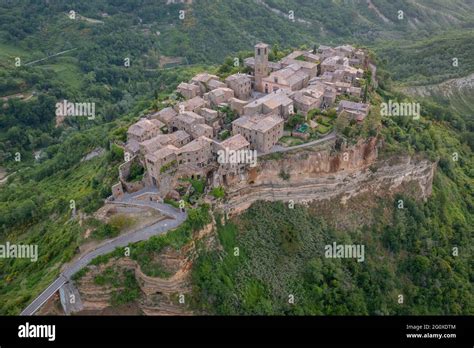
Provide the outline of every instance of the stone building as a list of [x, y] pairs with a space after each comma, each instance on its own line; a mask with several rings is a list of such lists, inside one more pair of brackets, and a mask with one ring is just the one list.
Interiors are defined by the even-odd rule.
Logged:
[[292, 62], [297, 61], [304, 61], [317, 64], [318, 63], [322, 60], [322, 58], [319, 54], [310, 52], [308, 51], [295, 50], [281, 60], [282, 64], [290, 65]]
[[268, 67], [268, 63], [269, 45], [263, 43], [259, 43], [254, 46], [255, 50], [255, 66], [254, 71], [255, 85], [255, 89], [260, 92], [264, 92], [263, 79], [268, 76], [269, 71]]
[[214, 130], [214, 134], [218, 134], [216, 133], [221, 129], [222, 125], [222, 119], [220, 116], [218, 111], [212, 109], [204, 108], [202, 109], [201, 110], [201, 116], [204, 117], [206, 125], [211, 126]]
[[[307, 52], [305, 54], [300, 51], [296, 51], [281, 60], [282, 68], [292, 65], [296, 65], [300, 69], [310, 76], [311, 79], [316, 76], [318, 72], [318, 66], [320, 57], [311, 54]], [[301, 52], [302, 54], [297, 55]], [[297, 53], [295, 56], [295, 52]], [[313, 61], [316, 60], [316, 62]]]
[[369, 112], [370, 105], [363, 103], [359, 103], [343, 100], [339, 104], [337, 111], [340, 117], [347, 117], [350, 119], [356, 120], [358, 122], [362, 122], [368, 114]]
[[260, 114], [272, 114], [277, 115], [285, 119], [287, 119], [290, 115], [294, 113], [293, 102], [288, 96], [287, 92], [283, 90], [279, 90], [263, 97], [251, 102], [247, 104], [243, 107], [243, 111], [244, 115], [249, 116]]
[[190, 111], [185, 111], [180, 113], [172, 120], [171, 125], [171, 131], [183, 130], [189, 134], [191, 134], [192, 126], [199, 124], [205, 124], [205, 119], [201, 116], [194, 112]]
[[226, 87], [225, 83], [224, 83], [220, 81], [218, 76], [207, 73], [201, 73], [194, 76], [191, 80], [191, 84], [193, 84], [199, 86], [200, 90], [200, 94], [202, 95], [214, 89], [221, 87]]
[[244, 114], [244, 107], [250, 102], [243, 100], [241, 100], [236, 98], [232, 98], [229, 102], [230, 108], [234, 111], [240, 116]]
[[133, 139], [129, 139], [131, 140], [128, 140], [124, 147], [124, 150], [125, 154], [128, 154], [128, 156], [134, 156], [138, 154], [140, 149], [140, 143], [137, 141]]
[[303, 115], [307, 115], [308, 112], [313, 109], [319, 109], [322, 107], [324, 95], [324, 86], [320, 85], [311, 85], [306, 88], [300, 91], [294, 93], [289, 97], [293, 100], [295, 108], [297, 112]]
[[280, 89], [291, 91], [295, 91], [303, 88], [307, 86], [311, 77], [305, 72], [301, 68], [298, 64], [292, 64], [280, 70], [271, 73], [269, 77], [262, 78], [262, 81], [264, 92], [268, 94], [269, 93], [274, 92]]
[[137, 122], [129, 127], [127, 134], [127, 139], [130, 141], [135, 141], [139, 143], [143, 141], [151, 138], [161, 133], [161, 128], [165, 126], [164, 123], [156, 119], [146, 119], [142, 118]]
[[[250, 150], [250, 144], [241, 134], [236, 134], [220, 143], [215, 143], [215, 150], [218, 164], [218, 168], [215, 174], [214, 179], [216, 185], [224, 184], [225, 185], [234, 180], [234, 176], [244, 173], [247, 168], [252, 164], [245, 161], [250, 158], [244, 156], [252, 153]], [[253, 158], [256, 164], [257, 158]]]
[[145, 155], [145, 160], [147, 171], [151, 179], [152, 185], [157, 186], [161, 175], [169, 170], [169, 169], [176, 168], [177, 164], [177, 154], [178, 148], [172, 145], [167, 145], [151, 153]]
[[329, 57], [336, 55], [336, 53], [335, 49], [329, 46], [322, 45], [321, 44], [317, 50], [317, 54], [319, 54], [323, 60]]
[[243, 116], [232, 122], [232, 131], [234, 135], [239, 134], [243, 136], [251, 145], [251, 148], [257, 150], [258, 152], [265, 153], [269, 151], [278, 141], [283, 136], [284, 124], [284, 120], [280, 117], [273, 115], [256, 115], [254, 116]]
[[323, 74], [326, 72], [334, 72], [337, 70], [344, 69], [344, 67], [348, 67], [349, 66], [349, 62], [348, 58], [346, 58], [339, 56], [333, 56], [326, 58], [321, 64], [321, 74]]
[[223, 103], [227, 103], [231, 100], [230, 99], [234, 97], [234, 91], [231, 89], [226, 87], [222, 88], [221, 87], [213, 90], [205, 94], [204, 93], [204, 98], [209, 104], [210, 105], [215, 107], [220, 105]]
[[342, 57], [346, 57], [348, 58], [352, 57], [354, 52], [355, 52], [355, 48], [353, 46], [349, 45], [343, 45], [334, 48], [335, 54]]
[[212, 148], [213, 141], [205, 136], [202, 136], [192, 141], [176, 151], [178, 165], [182, 165], [195, 166], [201, 168], [206, 166], [212, 163], [213, 159]]
[[204, 136], [205, 137], [212, 138], [214, 137], [216, 133], [213, 127], [210, 126], [206, 124], [196, 124], [191, 127], [190, 133], [192, 137], [196, 139], [197, 138]]
[[190, 99], [179, 103], [174, 106], [176, 112], [181, 113], [187, 111], [196, 112], [194, 113], [199, 113], [202, 108], [208, 107], [208, 102], [199, 96]]
[[180, 130], [169, 134], [160, 134], [155, 137], [145, 141], [139, 144], [140, 148], [140, 153], [143, 157], [147, 154], [152, 153], [163, 147], [167, 145], [172, 145], [179, 148], [191, 141], [191, 136], [184, 131]]
[[172, 108], [171, 107], [167, 107], [163, 109], [151, 115], [150, 114], [150, 119], [157, 119], [164, 123], [168, 128], [170, 124], [172, 119], [177, 116], [177, 112]]
[[246, 100], [250, 98], [252, 93], [251, 82], [250, 77], [244, 74], [239, 73], [228, 76], [225, 81], [228, 87], [234, 91], [234, 96], [241, 100]]
[[177, 87], [177, 92], [181, 94], [185, 99], [191, 99], [195, 97], [200, 95], [201, 91], [199, 86], [198, 85], [181, 82]]

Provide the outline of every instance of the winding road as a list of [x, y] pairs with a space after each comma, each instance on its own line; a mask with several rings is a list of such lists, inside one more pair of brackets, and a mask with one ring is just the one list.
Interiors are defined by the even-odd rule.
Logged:
[[137, 199], [141, 196], [150, 193], [157, 193], [154, 189], [147, 188], [132, 194], [127, 193], [118, 201], [112, 201], [107, 203], [153, 208], [170, 218], [133, 232], [125, 234], [104, 242], [91, 251], [85, 254], [68, 266], [50, 285], [21, 312], [21, 315], [32, 315], [57, 291], [66, 283], [68, 282], [73, 275], [88, 265], [96, 257], [112, 252], [117, 248], [148, 239], [153, 236], [162, 234], [177, 227], [186, 220], [187, 216], [186, 212], [181, 212], [175, 208], [165, 204], [152, 201]]
[[[32, 315], [57, 291], [76, 273], [88, 265], [96, 257], [110, 253], [119, 247], [124, 247], [132, 243], [149, 239], [150, 237], [164, 233], [179, 226], [186, 219], [187, 214], [171, 206], [165, 204], [152, 201], [139, 199], [140, 196], [157, 193], [156, 188], [146, 188], [132, 194], [126, 193], [119, 201], [110, 201], [107, 203], [133, 206], [138, 207], [146, 207], [155, 209], [170, 218], [133, 232], [119, 236], [113, 239], [106, 241], [93, 250], [85, 254], [76, 260], [63, 271], [56, 280], [51, 283], [46, 290], [42, 293], [25, 308], [21, 315]], [[334, 131], [320, 139], [291, 147], [275, 146], [268, 152], [262, 155], [281, 152], [285, 152], [301, 148], [308, 147], [331, 140], [336, 138], [336, 132]]]

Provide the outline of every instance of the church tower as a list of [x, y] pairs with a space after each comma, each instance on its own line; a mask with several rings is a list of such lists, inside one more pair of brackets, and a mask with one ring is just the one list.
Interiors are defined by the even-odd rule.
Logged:
[[255, 89], [260, 92], [264, 92], [264, 89], [262, 79], [268, 76], [269, 69], [268, 68], [268, 63], [269, 45], [263, 43], [259, 43], [255, 45], [255, 68], [254, 72], [255, 80]]

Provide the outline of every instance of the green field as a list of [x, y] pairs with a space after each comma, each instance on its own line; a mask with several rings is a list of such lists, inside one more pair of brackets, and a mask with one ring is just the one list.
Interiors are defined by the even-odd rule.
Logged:
[[300, 139], [300, 138], [288, 136], [284, 136], [278, 141], [281, 143], [285, 146], [289, 146], [287, 147], [303, 144], [304, 142], [304, 140]]

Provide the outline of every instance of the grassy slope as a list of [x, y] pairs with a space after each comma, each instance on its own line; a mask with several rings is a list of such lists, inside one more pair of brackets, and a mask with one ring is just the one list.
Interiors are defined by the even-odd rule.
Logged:
[[[41, 292], [58, 275], [61, 265], [72, 257], [82, 238], [83, 230], [75, 221], [68, 221], [71, 214], [69, 210], [69, 200], [73, 199], [78, 202], [84, 197], [91, 193], [90, 181], [103, 164], [98, 158], [70, 170], [67, 176], [62, 173], [58, 173], [38, 183], [33, 181], [25, 184], [23, 193], [39, 195], [46, 206], [55, 205], [61, 200], [63, 212], [33, 225], [25, 226], [11, 232], [1, 240], [7, 240], [13, 243], [18, 242], [38, 245], [39, 258], [37, 262], [32, 262], [16, 259], [0, 260], [0, 268], [5, 281], [0, 284], [0, 301], [2, 305], [0, 309], [1, 314], [17, 314], [29, 300], [33, 294]], [[15, 183], [8, 185], [15, 187]], [[18, 190], [11, 190], [18, 194]]]
[[[174, 16], [169, 16], [170, 24], [184, 24], [175, 28], [171, 25], [157, 24], [162, 33], [157, 46], [166, 55], [190, 56], [195, 61], [207, 61], [218, 62], [226, 55], [244, 49], [250, 49], [255, 41], [262, 40], [286, 46], [294, 46], [316, 42], [366, 42], [374, 38], [403, 37], [406, 33], [402, 26], [393, 25], [389, 27], [382, 24], [380, 20], [358, 2], [351, 2], [350, 7], [341, 2], [319, 2], [316, 7], [313, 1], [303, 1], [296, 6], [294, 1], [266, 1], [271, 5], [285, 11], [289, 8], [296, 8], [296, 14], [317, 24], [308, 28], [306, 24], [293, 23], [267, 9], [254, 5], [253, 0], [227, 2], [201, 1], [201, 5], [193, 5], [194, 22], [179, 23]], [[26, 242], [42, 240], [39, 252], [47, 250], [47, 254], [43, 254], [42, 265], [15, 261], [1, 264], [2, 275], [8, 280], [0, 288], [2, 313], [16, 313], [57, 274], [60, 265], [71, 256], [80, 239], [81, 230], [76, 226], [72, 228], [65, 224], [68, 214], [59, 211], [52, 216], [43, 216], [42, 221], [19, 228], [7, 238]], [[90, 43], [98, 44], [93, 25], [73, 25], [58, 11], [48, 20], [49, 28], [34, 32], [21, 43], [0, 43], [0, 67], [10, 69], [10, 59], [20, 55], [24, 62], [44, 57], [47, 52], [55, 52], [72, 47], [71, 43], [82, 45]], [[12, 183], [7, 185], [17, 185], [18, 200], [24, 195], [33, 192], [44, 197], [44, 202], [51, 202], [53, 197], [62, 197], [66, 203], [72, 197], [79, 199], [96, 190], [88, 184], [98, 167], [94, 168], [91, 163], [77, 163], [74, 169], [81, 177], [65, 177], [58, 173], [49, 178], [37, 181]], [[56, 74], [58, 80], [73, 91], [88, 87], [81, 84], [83, 76], [78, 68], [80, 63], [75, 52], [69, 57], [55, 58], [50, 62], [38, 65], [35, 69], [52, 69]], [[437, 1], [437, 14], [424, 12], [418, 30], [413, 30], [413, 35], [427, 35], [423, 30], [444, 30], [446, 26], [438, 24], [442, 16], [462, 13], [461, 24], [470, 25], [473, 10], [465, 7], [462, 1], [456, 1], [442, 9], [442, 2]], [[151, 20], [159, 12], [177, 10], [180, 6], [163, 7], [157, 2], [153, 11], [146, 10], [140, 16]], [[392, 17], [389, 2], [373, 1], [387, 17]], [[169, 73], [163, 80], [167, 87], [174, 85], [179, 74]], [[350, 16], [353, 10], [360, 11], [358, 22], [345, 21], [344, 16]], [[340, 23], [350, 23], [349, 30], [337, 35], [334, 30], [341, 27]], [[129, 17], [135, 16], [140, 9], [136, 7], [129, 11]], [[452, 21], [447, 27], [461, 25]], [[98, 3], [112, 6], [106, 0]], [[391, 56], [394, 51], [387, 51], [386, 56]], [[91, 16], [96, 17], [98, 12], [94, 10]], [[113, 10], [104, 9], [110, 12], [114, 18]], [[35, 48], [29, 49], [30, 43]], [[366, 25], [359, 27], [360, 22]]]
[[[61, 266], [72, 258], [82, 240], [85, 228], [78, 225], [77, 220], [71, 221], [70, 200], [74, 200], [78, 211], [84, 212], [94, 206], [94, 201], [100, 202], [99, 191], [115, 182], [117, 175], [117, 164], [111, 164], [106, 156], [97, 157], [89, 161], [79, 162], [39, 180], [31, 179], [53, 164], [51, 162], [61, 158], [59, 153], [53, 159], [22, 170], [20, 175], [14, 175], [11, 181], [0, 190], [0, 211], [18, 216], [15, 228], [5, 226], [0, 235], [1, 242], [9, 241], [13, 243], [37, 244], [39, 255], [38, 262], [30, 262], [29, 260], [11, 259], [0, 260], [1, 277], [6, 281], [0, 283], [0, 314], [18, 314], [34, 295], [39, 294], [58, 274]], [[97, 136], [105, 131], [99, 128], [88, 131], [92, 138], [103, 140]], [[93, 149], [95, 145], [91, 143], [84, 154]], [[83, 149], [76, 141], [76, 150]], [[29, 222], [25, 224], [20, 222], [28, 217]], [[99, 182], [98, 186], [93, 184], [93, 180]]]
[[[361, 227], [354, 230], [334, 230], [327, 225], [323, 217], [302, 207], [291, 210], [281, 203], [255, 203], [245, 214], [218, 228], [219, 238], [225, 250], [201, 254], [193, 270], [193, 279], [196, 310], [213, 314], [275, 315], [289, 314], [298, 315], [351, 315], [410, 314], [415, 315], [470, 314], [474, 312], [469, 261], [471, 240], [468, 227], [473, 221], [463, 205], [456, 186], [440, 172], [436, 177], [433, 197], [425, 204], [416, 204], [404, 197], [405, 203], [410, 202], [409, 212], [396, 210], [392, 201], [379, 201], [379, 207], [368, 214], [380, 217], [380, 209], [391, 209], [391, 218], [371, 226]], [[324, 245], [334, 243], [365, 244], [365, 261], [359, 264], [354, 260], [327, 260], [323, 255]], [[452, 257], [452, 246], [457, 246], [462, 250], [459, 257]], [[405, 301], [402, 306], [397, 303], [398, 294], [404, 294]], [[297, 301], [295, 305], [288, 304], [288, 297], [291, 293]], [[234, 256], [235, 247], [239, 247], [240, 255]]]

